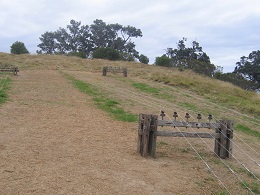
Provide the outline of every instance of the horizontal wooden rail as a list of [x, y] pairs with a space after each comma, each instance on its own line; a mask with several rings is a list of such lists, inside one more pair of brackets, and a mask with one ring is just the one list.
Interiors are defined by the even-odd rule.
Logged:
[[200, 128], [206, 128], [213, 129], [221, 127], [219, 123], [211, 123], [195, 122], [184, 122], [174, 121], [158, 120], [158, 126], [166, 126], [179, 127], [183, 127]]
[[13, 72], [16, 76], [17, 74], [18, 71], [19, 73], [19, 69], [16, 67], [7, 67], [1, 68], [0, 66], [0, 72]]
[[220, 138], [220, 133], [202, 133], [186, 132], [181, 132], [165, 131], [157, 131], [157, 136], [161, 136], [176, 137], [184, 137], [201, 138]]
[[127, 77], [127, 72], [128, 74], [127, 68], [115, 67], [103, 67], [103, 76], [106, 76], [107, 72], [116, 73], [123, 73], [123, 76], [126, 77]]

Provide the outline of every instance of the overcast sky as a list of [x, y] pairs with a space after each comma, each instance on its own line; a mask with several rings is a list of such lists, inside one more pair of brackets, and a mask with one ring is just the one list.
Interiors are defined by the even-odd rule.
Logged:
[[129, 25], [141, 29], [144, 37], [131, 40], [136, 43], [136, 50], [145, 55], [150, 59], [150, 63], [154, 63], [156, 57], [163, 55], [168, 47], [176, 48], [177, 41], [184, 37], [188, 38], [187, 44], [188, 48], [194, 39], [203, 47], [203, 51], [207, 53], [214, 65], [224, 67], [224, 72], [233, 72], [235, 64], [244, 55], [246, 56], [253, 51], [260, 50], [260, 0], [157, 0], [60, 0], [0, 0], [0, 52], [10, 52], [10, 46], [16, 41], [20, 41], [24, 43], [30, 53], [34, 54], [38, 48], [37, 46], [40, 42], [39, 37], [47, 31], [56, 31], [60, 27], [66, 27], [72, 19], [80, 21], [85, 25], [91, 25], [95, 19], [100, 19], [108, 24], [117, 23], [121, 24], [125, 26]]

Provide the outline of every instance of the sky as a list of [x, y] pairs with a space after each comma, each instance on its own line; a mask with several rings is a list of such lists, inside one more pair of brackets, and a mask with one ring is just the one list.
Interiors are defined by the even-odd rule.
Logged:
[[91, 25], [95, 19], [100, 19], [109, 24], [118, 23], [125, 26], [130, 25], [142, 30], [143, 37], [131, 39], [136, 45], [136, 49], [139, 53], [147, 56], [150, 60], [149, 64], [154, 64], [155, 58], [165, 54], [167, 48], [176, 48], [178, 41], [184, 37], [187, 38], [186, 46], [190, 47], [193, 40], [197, 41], [210, 58], [212, 63], [216, 65], [224, 68], [224, 72], [232, 72], [242, 56], [247, 56], [253, 51], [260, 50], [260, 0], [151, 0], [54, 0], [0, 0], [0, 52], [10, 53], [10, 46], [17, 41], [23, 42], [31, 54], [35, 54], [38, 49], [37, 45], [41, 43], [39, 37], [47, 31], [56, 31], [61, 27], [65, 28], [70, 22], [70, 20], [80, 21], [82, 25]]

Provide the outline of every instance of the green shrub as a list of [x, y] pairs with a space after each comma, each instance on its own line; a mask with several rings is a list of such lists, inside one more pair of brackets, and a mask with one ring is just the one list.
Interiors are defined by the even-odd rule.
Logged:
[[104, 59], [113, 60], [113, 61], [121, 59], [120, 58], [120, 53], [118, 51], [108, 47], [106, 48], [99, 48], [95, 49], [92, 55], [93, 58]]

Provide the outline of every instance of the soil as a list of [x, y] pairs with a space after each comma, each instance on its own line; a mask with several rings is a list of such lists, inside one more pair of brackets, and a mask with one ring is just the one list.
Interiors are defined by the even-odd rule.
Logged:
[[[160, 158], [143, 158], [136, 152], [138, 123], [129, 123], [117, 121], [106, 113], [95, 106], [91, 98], [75, 89], [67, 79], [58, 70], [27, 70], [14, 77], [10, 94], [9, 101], [0, 106], [0, 194], [209, 194], [226, 190], [217, 179], [212, 179], [212, 175], [208, 173], [204, 164], [197, 160], [193, 154], [185, 151], [180, 153], [176, 148], [171, 147], [170, 155], [164, 155], [164, 146], [159, 152]], [[188, 147], [184, 144], [183, 148]]]

